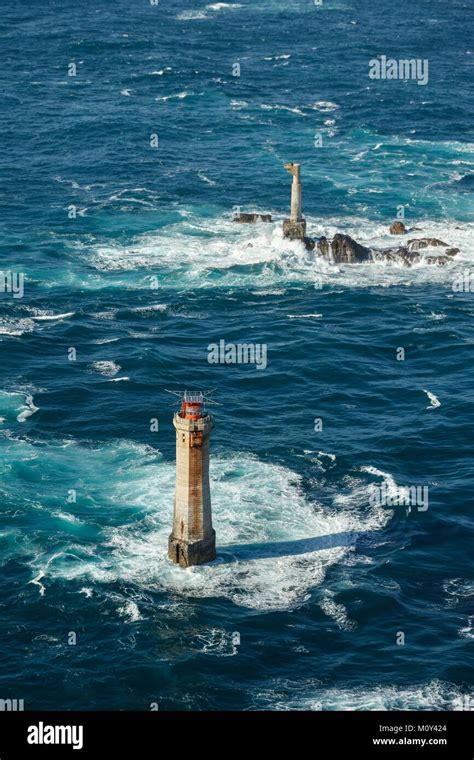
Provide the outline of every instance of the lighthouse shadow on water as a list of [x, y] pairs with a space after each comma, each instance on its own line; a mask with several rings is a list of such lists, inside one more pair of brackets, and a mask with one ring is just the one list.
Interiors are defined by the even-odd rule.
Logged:
[[208, 394], [200, 392], [171, 392], [180, 397], [180, 410], [174, 415], [173, 424], [176, 430], [176, 476], [172, 531], [168, 543], [168, 559], [183, 568], [209, 563], [215, 560], [220, 564], [228, 564], [234, 562], [295, 556], [323, 550], [353, 546], [360, 537], [370, 537], [371, 531], [343, 531], [331, 534], [274, 542], [261, 542], [253, 544], [235, 544], [224, 546], [216, 555], [216, 534], [212, 524], [211, 497], [209, 471], [209, 440], [214, 418], [207, 412], [206, 405], [217, 403], [208, 398]]
[[229, 563], [242, 560], [276, 559], [287, 556], [292, 556], [341, 547], [350, 547], [354, 545], [359, 537], [369, 538], [372, 532], [343, 531], [338, 533], [279, 542], [263, 542], [252, 544], [236, 544], [229, 547], [224, 545], [218, 553], [217, 558], [221, 563]]

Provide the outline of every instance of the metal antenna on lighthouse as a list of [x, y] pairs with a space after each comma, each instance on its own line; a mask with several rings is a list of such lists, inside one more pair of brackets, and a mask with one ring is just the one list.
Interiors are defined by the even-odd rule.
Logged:
[[167, 389], [163, 389], [167, 392], [178, 397], [181, 403], [190, 403], [203, 404], [204, 406], [211, 405], [223, 406], [221, 403], [214, 400], [210, 397], [217, 389], [215, 388], [210, 390], [204, 391], [173, 390]]

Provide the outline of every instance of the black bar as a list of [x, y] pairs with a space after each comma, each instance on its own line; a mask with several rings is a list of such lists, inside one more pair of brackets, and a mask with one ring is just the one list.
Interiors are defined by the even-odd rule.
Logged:
[[[174, 745], [177, 754], [191, 757], [220, 756], [243, 749], [243, 760], [248, 760], [249, 751], [256, 752], [255, 736], [261, 748], [266, 747], [265, 756], [275, 741], [281, 741], [280, 750], [290, 742], [293, 747], [292, 756], [304, 754], [316, 759], [338, 757], [443, 758], [454, 760], [470, 760], [474, 757], [473, 736], [473, 715], [469, 712], [421, 712], [409, 711], [387, 712], [139, 712], [67, 712], [63, 711], [0, 713], [0, 760], [16, 760], [25, 756], [42, 758], [129, 757], [138, 760], [168, 756]], [[45, 743], [51, 739], [71, 742], [55, 744]], [[44, 740], [42, 744], [28, 743], [28, 736], [32, 740]]]

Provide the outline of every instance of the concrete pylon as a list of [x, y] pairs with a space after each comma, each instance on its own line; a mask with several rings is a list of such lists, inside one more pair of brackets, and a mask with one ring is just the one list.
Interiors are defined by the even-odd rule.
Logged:
[[284, 165], [284, 168], [288, 170], [293, 176], [293, 180], [291, 190], [290, 218], [283, 221], [283, 232], [284, 236], [293, 239], [304, 239], [306, 231], [306, 222], [302, 216], [302, 195], [300, 177], [300, 164], [290, 163]]
[[216, 558], [215, 533], [212, 524], [211, 503], [209, 477], [209, 438], [213, 423], [212, 416], [202, 412], [203, 394], [184, 392], [180, 411], [174, 415], [173, 423], [176, 430], [176, 484], [172, 533], [169, 538], [168, 553], [169, 559], [183, 567], [200, 564], [211, 561]]

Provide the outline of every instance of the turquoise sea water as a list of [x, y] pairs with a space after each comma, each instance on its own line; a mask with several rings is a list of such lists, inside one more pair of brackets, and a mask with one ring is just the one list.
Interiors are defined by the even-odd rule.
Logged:
[[[472, 365], [474, 293], [453, 291], [455, 277], [469, 275], [474, 263], [472, 110], [468, 98], [472, 67], [472, 5], [465, 0], [338, 1], [274, 0], [205, 4], [205, 0], [85, 2], [59, 1], [30, 6], [16, 2], [3, 10], [0, 269], [25, 274], [24, 298], [0, 292], [0, 603], [2, 612], [0, 698], [25, 699], [25, 709], [182, 709], [455, 709], [473, 691]], [[166, 561], [174, 488], [173, 388], [216, 388], [215, 428], [212, 438], [211, 486], [218, 551], [217, 563], [184, 571]], [[288, 213], [290, 177], [282, 167], [287, 160], [302, 163], [304, 213], [312, 236], [346, 231], [365, 245], [393, 245], [388, 227], [402, 204], [407, 222], [461, 250], [448, 266], [331, 266], [281, 235], [281, 221]], [[369, 59], [382, 55], [429, 60], [429, 82], [369, 80]], [[209, 365], [206, 346], [219, 341], [267, 345], [268, 367]], [[379, 486], [428, 486], [428, 511], [377, 506], [372, 497]], [[272, 212], [275, 223], [248, 227], [231, 222], [234, 210]], [[150, 432], [150, 419], [159, 419], [159, 432]]]

